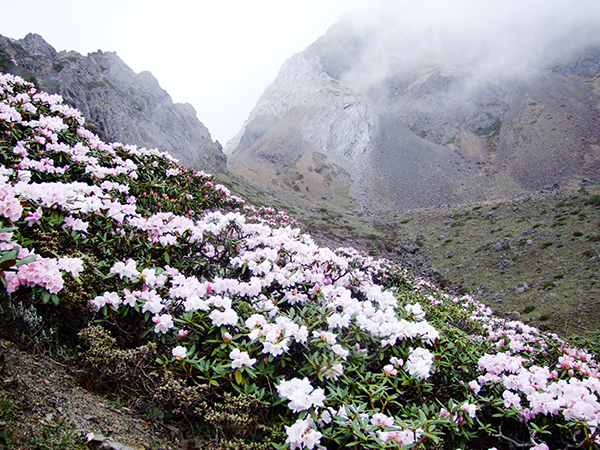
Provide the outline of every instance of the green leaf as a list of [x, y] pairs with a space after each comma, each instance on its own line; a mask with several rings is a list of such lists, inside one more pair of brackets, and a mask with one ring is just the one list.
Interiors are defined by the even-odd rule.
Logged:
[[41, 292], [42, 302], [42, 303], [46, 304], [51, 298], [52, 294], [49, 292], [45, 290]]
[[241, 385], [243, 381], [243, 377], [242, 373], [240, 369], [237, 369], [235, 372], [235, 379], [237, 383], [237, 384]]
[[38, 255], [32, 254], [29, 255], [19, 260], [18, 260], [15, 265], [16, 267], [20, 266], [24, 264], [27, 264], [36, 260], [37, 256]]
[[16, 265], [16, 259], [12, 258], [8, 259], [5, 259], [4, 256], [0, 262], [0, 271], [4, 271]]
[[19, 251], [19, 246], [14, 246], [11, 250], [4, 252], [0, 258], [0, 269], [4, 270], [5, 269], [11, 267], [15, 265], [17, 256]]

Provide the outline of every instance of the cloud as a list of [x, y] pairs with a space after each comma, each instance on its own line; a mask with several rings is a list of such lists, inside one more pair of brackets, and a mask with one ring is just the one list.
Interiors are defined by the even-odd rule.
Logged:
[[429, 64], [441, 64], [450, 69], [464, 69], [466, 65], [477, 76], [517, 76], [522, 77], [532, 75], [540, 68], [550, 67], [575, 49], [588, 45], [600, 45], [600, 2], [593, 0], [564, 1], [556, 0], [454, 0], [388, 1], [379, 1], [373, 8], [344, 16], [344, 20], [365, 36], [367, 44], [362, 53], [360, 66], [347, 77], [355, 83], [366, 76], [380, 78], [392, 73], [409, 72]]

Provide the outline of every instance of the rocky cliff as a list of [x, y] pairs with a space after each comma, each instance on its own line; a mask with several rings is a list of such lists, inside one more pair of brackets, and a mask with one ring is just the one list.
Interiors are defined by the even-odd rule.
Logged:
[[412, 49], [389, 46], [384, 54], [375, 44], [376, 31], [355, 26], [351, 21], [341, 21], [303, 52], [295, 55], [283, 65], [277, 78], [266, 90], [239, 133], [225, 147], [230, 169], [263, 184], [306, 197], [354, 198], [366, 213], [378, 213], [505, 197], [550, 186], [600, 182], [600, 47], [593, 45], [555, 56], [543, 65], [527, 71], [507, 70], [486, 73], [476, 60], [435, 58], [409, 59]]
[[162, 89], [152, 74], [146, 71], [136, 74], [114, 53], [100, 51], [83, 56], [75, 52], [58, 52], [41, 37], [35, 34], [28, 34], [24, 39], [16, 40], [0, 36], [0, 70], [17, 74], [33, 80], [45, 91], [60, 94], [65, 101], [82, 112], [86, 119], [86, 126], [106, 141], [114, 141], [167, 151], [186, 166], [216, 172], [226, 172], [226, 158], [219, 143], [213, 142], [207, 128], [197, 119], [195, 109], [189, 104], [175, 104], [166, 91]]

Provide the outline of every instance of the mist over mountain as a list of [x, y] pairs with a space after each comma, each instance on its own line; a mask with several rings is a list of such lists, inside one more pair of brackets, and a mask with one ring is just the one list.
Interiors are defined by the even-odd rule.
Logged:
[[262, 184], [308, 198], [354, 199], [361, 210], [371, 214], [505, 197], [554, 185], [574, 185], [600, 182], [600, 85], [600, 25], [595, 18], [600, 16], [600, 6], [591, 2], [578, 2], [574, 5], [561, 2], [458, 2], [446, 3], [431, 1], [418, 3], [383, 4], [383, 8], [359, 16], [347, 15], [304, 51], [291, 57], [282, 67], [277, 79], [268, 87], [240, 131], [226, 146], [229, 169]]
[[0, 36], [0, 71], [10, 72], [33, 80], [45, 91], [62, 95], [67, 103], [81, 111], [86, 118], [86, 126], [106, 140], [167, 151], [188, 167], [219, 172], [226, 172], [226, 159], [219, 143], [213, 141], [207, 128], [197, 119], [195, 109], [189, 104], [176, 104], [149, 71], [136, 74], [113, 52], [100, 51], [83, 56], [76, 52], [57, 51], [40, 36], [35, 34], [28, 34], [24, 39], [16, 40]]

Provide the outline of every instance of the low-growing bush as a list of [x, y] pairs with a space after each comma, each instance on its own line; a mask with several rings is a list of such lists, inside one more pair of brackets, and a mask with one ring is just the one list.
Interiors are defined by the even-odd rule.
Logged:
[[[83, 118], [55, 96], [37, 92], [32, 85], [10, 75], [0, 75], [0, 212], [5, 230], [0, 236], [1, 314], [20, 304], [34, 308], [44, 327], [78, 343], [80, 364], [107, 389], [120, 393], [120, 398], [138, 405], [157, 405], [170, 419], [190, 424], [209, 448], [400, 448], [527, 448], [536, 450], [574, 447], [597, 448], [600, 375], [593, 354], [520, 322], [495, 318], [490, 309], [466, 296], [451, 296], [393, 263], [347, 248], [334, 250], [316, 245], [297, 222], [279, 210], [247, 206], [207, 174], [180, 167], [169, 155], [157, 151], [104, 143], [83, 127]], [[52, 314], [64, 305], [87, 309], [80, 317]]]

